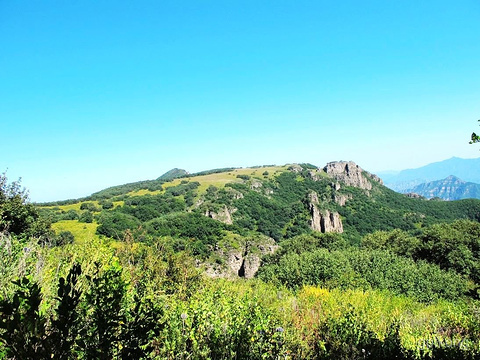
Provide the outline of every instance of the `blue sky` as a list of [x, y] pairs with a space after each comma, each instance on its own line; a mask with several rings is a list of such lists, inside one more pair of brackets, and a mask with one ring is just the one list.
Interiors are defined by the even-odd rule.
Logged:
[[259, 1], [141, 1], [98, 1], [2, 0], [0, 6], [0, 172], [6, 171], [10, 181], [21, 177], [33, 201], [49, 201], [85, 196], [109, 186], [157, 177], [175, 166], [192, 172], [221, 167], [308, 162], [321, 166], [332, 160], [352, 160], [369, 171], [394, 170], [417, 167], [454, 156], [466, 158], [480, 157], [479, 148], [468, 144], [468, 136], [477, 129], [480, 113], [480, 4], [477, 0], [441, 1]]

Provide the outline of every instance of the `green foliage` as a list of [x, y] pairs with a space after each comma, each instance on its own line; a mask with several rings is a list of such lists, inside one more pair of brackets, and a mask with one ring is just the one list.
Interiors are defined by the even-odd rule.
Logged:
[[97, 212], [101, 210], [93, 203], [91, 202], [82, 202], [80, 206], [80, 210], [87, 210], [93, 212]]
[[111, 200], [103, 199], [104, 200], [100, 200], [99, 203], [101, 206], [103, 210], [108, 210], [113, 208], [114, 206], [113, 202]]
[[163, 315], [163, 308], [154, 304], [150, 298], [145, 298], [135, 294], [133, 300], [133, 308], [127, 310], [125, 316], [126, 321], [120, 324], [120, 335], [118, 336], [121, 346], [118, 355], [119, 359], [146, 359], [154, 351], [155, 347], [152, 340], [160, 335], [165, 326], [162, 319]]
[[176, 186], [169, 187], [165, 190], [166, 195], [177, 196], [183, 195], [190, 191], [197, 189], [199, 187], [200, 183], [196, 181], [192, 182], [182, 183]]
[[369, 249], [387, 249], [398, 255], [412, 257], [418, 253], [421, 241], [416, 237], [410, 235], [406, 232], [399, 229], [396, 229], [389, 232], [385, 231], [377, 231], [373, 233], [365, 235], [362, 240], [362, 247]]
[[0, 175], [0, 232], [6, 231], [16, 235], [28, 236], [32, 236], [40, 238], [44, 238], [50, 236], [50, 225], [45, 219], [41, 218], [38, 211], [33, 204], [28, 203], [28, 198], [27, 191], [20, 186], [20, 181], [9, 183], [5, 173]]
[[436, 224], [421, 230], [417, 236], [413, 236], [403, 231], [397, 229], [389, 232], [383, 232], [381, 231], [366, 235], [362, 241], [362, 246], [369, 249], [383, 249], [388, 250], [396, 254], [418, 260], [424, 260], [437, 265], [442, 269], [455, 271], [457, 273], [468, 277], [480, 286], [480, 223], [466, 220], [459, 220], [449, 224]]
[[116, 210], [111, 212], [102, 212], [99, 218], [99, 222], [100, 224], [97, 229], [97, 233], [114, 239], [123, 239], [125, 231], [129, 229], [135, 230], [142, 224], [138, 219], [131, 215], [125, 214]]
[[148, 233], [157, 236], [170, 236], [188, 240], [188, 243], [183, 242], [179, 250], [187, 248], [191, 250], [193, 254], [202, 257], [206, 257], [209, 252], [209, 248], [217, 242], [222, 237], [223, 231], [228, 227], [224, 224], [198, 213], [176, 213], [154, 219], [146, 223], [146, 229]]
[[131, 215], [143, 222], [168, 214], [175, 212], [181, 212], [185, 210], [185, 202], [181, 199], [163, 195], [148, 196], [138, 196], [127, 199], [124, 206], [116, 209], [116, 211]]
[[92, 223], [94, 220], [93, 214], [91, 211], [87, 210], [82, 212], [78, 219], [80, 221], [78, 222], [88, 223]]
[[420, 236], [421, 244], [414, 256], [437, 264], [444, 269], [451, 269], [461, 274], [468, 276], [479, 285], [480, 283], [480, 224], [476, 222], [461, 220], [450, 224], [438, 224], [424, 230]]
[[74, 241], [74, 235], [69, 231], [61, 231], [60, 233], [53, 238], [52, 245], [55, 246], [62, 246], [68, 244], [72, 244]]
[[111, 199], [118, 196], [127, 194], [131, 192], [140, 190], [145, 189], [151, 191], [155, 191], [162, 190], [162, 184], [165, 182], [162, 180], [147, 180], [110, 187], [93, 194], [89, 197], [82, 200], [92, 200]]
[[187, 175], [187, 177], [194, 177], [207, 175], [221, 173], [232, 171], [236, 169], [237, 168], [231, 167], [229, 168], [221, 168], [203, 171], [192, 174]]
[[94, 277], [90, 279], [90, 286], [89, 290], [86, 294], [83, 312], [82, 316], [87, 320], [86, 326], [82, 328], [80, 333], [79, 346], [84, 349], [86, 358], [95, 359], [110, 359], [117, 351], [119, 339], [119, 328], [121, 323], [125, 321], [122, 309], [122, 303], [126, 288], [126, 284], [121, 277], [122, 269], [114, 265], [107, 268], [101, 272], [100, 264], [97, 264], [97, 271]]
[[235, 177], [243, 180], [250, 180], [251, 176], [247, 175], [245, 175], [239, 174], [241, 175], [238, 175]]
[[74, 347], [79, 329], [80, 321], [78, 306], [81, 299], [81, 292], [78, 287], [78, 280], [82, 272], [80, 264], [74, 264], [70, 270], [66, 278], [60, 278], [58, 285], [57, 298], [58, 303], [55, 309], [55, 315], [51, 320], [50, 331], [48, 338], [50, 344], [49, 351], [55, 359], [71, 359]]
[[40, 312], [39, 308], [42, 298], [40, 288], [37, 284], [26, 277], [13, 283], [18, 287], [12, 299], [8, 299], [0, 301], [0, 328], [2, 331], [0, 338], [5, 347], [6, 356], [11, 358], [26, 359], [44, 359], [48, 358], [48, 346], [45, 342], [45, 331], [46, 319]]
[[304, 285], [317, 285], [330, 287], [353, 288], [371, 288], [388, 290], [396, 294], [405, 294], [418, 300], [427, 302], [441, 298], [455, 300], [466, 296], [472, 287], [470, 283], [456, 273], [442, 271], [438, 265], [421, 262], [416, 263], [411, 259], [401, 257], [385, 251], [367, 250], [362, 251], [356, 250], [330, 251], [326, 249], [310, 250], [300, 253], [288, 252], [281, 256], [278, 260], [269, 262], [259, 270], [257, 276], [264, 281], [273, 281], [296, 290]]
[[[474, 132], [472, 132], [471, 139], [469, 142], [469, 144], [472, 144], [480, 142], [480, 136], [479, 136]], [[480, 123], [480, 120], [478, 120], [479, 121]]]
[[79, 218], [79, 217], [78, 213], [74, 210], [73, 209], [66, 212], [59, 217], [57, 221], [64, 220], [78, 220]]
[[420, 226], [429, 226], [437, 223], [452, 222], [458, 219], [465, 218], [476, 221], [480, 220], [480, 201], [475, 199], [468, 199], [457, 201], [431, 201], [410, 198], [386, 188], [382, 187], [381, 190], [375, 191], [369, 196], [359, 189], [353, 188], [344, 189], [353, 197], [345, 206], [340, 208], [339, 212], [344, 219], [344, 228], [346, 232], [356, 233], [362, 236], [377, 231], [390, 231], [396, 229], [407, 231], [414, 231]]

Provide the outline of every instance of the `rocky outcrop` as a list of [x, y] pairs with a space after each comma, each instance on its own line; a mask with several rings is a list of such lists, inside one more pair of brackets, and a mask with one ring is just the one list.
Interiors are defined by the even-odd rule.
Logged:
[[340, 206], [345, 206], [347, 200], [351, 199], [352, 197], [353, 196], [349, 194], [347, 195], [335, 193], [334, 195], [334, 199], [335, 203], [336, 203]]
[[332, 232], [343, 233], [343, 227], [340, 216], [337, 212], [331, 212], [327, 210], [326, 210], [324, 214], [322, 214], [322, 216], [320, 220], [320, 224], [321, 232], [325, 233]]
[[205, 216], [209, 217], [215, 220], [217, 220], [229, 225], [233, 224], [232, 218], [232, 214], [238, 209], [228, 209], [225, 205], [222, 209], [216, 212], [212, 210], [209, 209], [205, 211]]
[[313, 231], [318, 231], [324, 233], [328, 232], [332, 232], [343, 233], [343, 225], [340, 216], [337, 212], [331, 212], [327, 210], [320, 211], [318, 207], [319, 202], [318, 198], [318, 194], [315, 192], [311, 192], [308, 197], [309, 199], [309, 208], [311, 216], [310, 222], [310, 226]]
[[258, 190], [263, 187], [263, 185], [261, 181], [257, 179], [252, 179], [250, 183], [250, 189], [253, 190]]
[[216, 255], [225, 262], [221, 265], [216, 263], [212, 264], [205, 264], [207, 275], [212, 277], [233, 278], [240, 277], [249, 278], [253, 278], [261, 265], [261, 256], [273, 253], [278, 247], [273, 239], [263, 236], [255, 240], [242, 238], [235, 239], [236, 242], [239, 242], [238, 246], [233, 247], [225, 246], [219, 247], [215, 249]]
[[314, 181], [318, 181], [322, 178], [318, 171], [319, 170], [310, 170], [309, 172], [308, 170], [307, 176]]
[[294, 164], [290, 165], [287, 169], [288, 170], [296, 173], [300, 173], [304, 170], [303, 169], [300, 165], [296, 164]]
[[354, 163], [355, 162], [338, 161], [328, 163], [323, 169], [325, 172], [336, 180], [344, 183], [349, 186], [352, 186], [368, 190], [372, 190], [372, 185], [371, 180], [383, 184], [382, 180], [378, 176], [370, 174]]
[[406, 197], [411, 198], [420, 199], [424, 199], [424, 197], [416, 193], [412, 192], [404, 194]]

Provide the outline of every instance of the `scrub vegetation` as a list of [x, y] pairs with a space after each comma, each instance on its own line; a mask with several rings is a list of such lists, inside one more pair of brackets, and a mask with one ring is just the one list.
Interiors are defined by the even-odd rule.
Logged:
[[[39, 205], [29, 203], [26, 192], [18, 182], [9, 183], [4, 173], [0, 177], [0, 359], [435, 359], [480, 359], [480, 200], [447, 202], [408, 198], [375, 183], [370, 191], [337, 183], [325, 173], [312, 174], [316, 167], [303, 163], [294, 167], [267, 166], [244, 169], [221, 169], [190, 175], [178, 169], [165, 178], [112, 187], [87, 198]], [[227, 266], [227, 248], [236, 248], [266, 238], [274, 240], [277, 250], [263, 256], [255, 278], [211, 278], [205, 270], [211, 264]], [[311, 229], [311, 192], [318, 197], [318, 208], [339, 214], [344, 228], [344, 233], [320, 233]], [[339, 195], [347, 199], [343, 205], [337, 202]]]

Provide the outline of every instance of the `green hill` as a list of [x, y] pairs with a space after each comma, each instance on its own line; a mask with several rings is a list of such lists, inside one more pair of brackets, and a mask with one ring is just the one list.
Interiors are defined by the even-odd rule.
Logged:
[[478, 358], [480, 351], [480, 290], [480, 201], [474, 199], [447, 202], [408, 197], [386, 188], [380, 179], [352, 162], [332, 162], [321, 168], [308, 164], [217, 169], [170, 180], [148, 180], [108, 188], [83, 199], [34, 206], [28, 203], [16, 184], [10, 186], [0, 177], [0, 327], [0, 358], [179, 358], [183, 358], [296, 359], [387, 359]]

